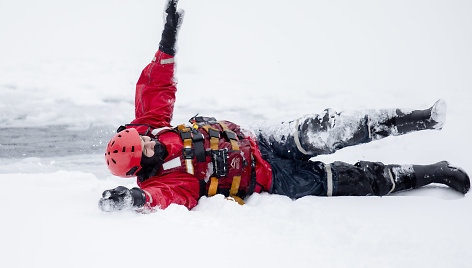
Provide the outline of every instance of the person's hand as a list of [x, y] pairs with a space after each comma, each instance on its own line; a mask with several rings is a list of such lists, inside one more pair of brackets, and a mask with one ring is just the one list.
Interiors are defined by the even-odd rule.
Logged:
[[177, 6], [178, 0], [169, 0], [165, 12], [166, 17], [165, 20], [166, 21], [159, 46], [159, 49], [163, 52], [172, 56], [176, 55], [175, 54], [175, 45], [177, 37], [177, 33], [183, 20], [184, 12], [183, 10], [177, 10]]
[[146, 201], [146, 197], [144, 191], [138, 188], [132, 188], [131, 190], [123, 186], [119, 186], [113, 189], [106, 190], [102, 193], [102, 197], [99, 201], [99, 207], [102, 211], [107, 212], [117, 211], [119, 210], [137, 208], [142, 207]]
[[182, 23], [183, 19], [184, 11], [182, 10], [178, 10], [177, 12], [177, 6], [178, 0], [169, 0], [167, 4], [167, 7], [165, 11], [166, 19], [165, 17], [166, 22], [165, 27], [174, 30], [176, 33]]

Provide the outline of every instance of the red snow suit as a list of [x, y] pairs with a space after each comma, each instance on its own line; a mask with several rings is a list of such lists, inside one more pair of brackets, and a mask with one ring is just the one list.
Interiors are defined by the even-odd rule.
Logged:
[[[176, 84], [173, 79], [174, 73], [174, 57], [162, 52], [158, 51], [151, 63], [144, 68], [137, 83], [135, 99], [135, 119], [125, 127], [130, 128], [135, 128], [140, 134], [154, 137], [165, 146], [169, 155], [164, 161], [167, 162], [182, 156], [184, 144], [178, 132], [174, 131], [160, 131], [156, 130], [165, 127], [171, 127], [170, 123], [172, 119], [175, 100]], [[162, 166], [157, 175], [142, 182], [138, 181], [138, 185], [146, 194], [146, 206], [164, 209], [173, 203], [186, 206], [189, 210], [197, 205], [200, 194], [200, 182], [197, 177], [180, 169], [173, 169], [177, 172], [162, 172]], [[247, 139], [250, 143], [250, 147], [255, 163], [256, 187], [254, 192], [269, 191], [272, 181], [272, 172], [269, 164], [262, 158], [254, 135], [244, 134], [243, 139]], [[240, 127], [228, 121], [228, 125], [239, 128]], [[241, 184], [241, 187], [248, 187]]]

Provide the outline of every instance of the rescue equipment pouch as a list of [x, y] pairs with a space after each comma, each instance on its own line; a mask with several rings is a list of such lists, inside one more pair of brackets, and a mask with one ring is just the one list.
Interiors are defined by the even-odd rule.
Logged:
[[[229, 128], [225, 122], [218, 121], [214, 118], [210, 117], [199, 117], [195, 116], [189, 121], [193, 124], [190, 128], [184, 125], [180, 125], [176, 128], [179, 132], [184, 144], [183, 155], [187, 172], [206, 182], [203, 186], [207, 188], [203, 191], [208, 197], [220, 193], [235, 200], [240, 204], [244, 204], [242, 197], [246, 196], [246, 191], [240, 191], [241, 179], [244, 172], [248, 179], [244, 181], [246, 190], [252, 185], [252, 165], [250, 149], [250, 145], [248, 141], [244, 139], [240, 140], [237, 134]], [[240, 142], [243, 143], [244, 150], [241, 151]]]

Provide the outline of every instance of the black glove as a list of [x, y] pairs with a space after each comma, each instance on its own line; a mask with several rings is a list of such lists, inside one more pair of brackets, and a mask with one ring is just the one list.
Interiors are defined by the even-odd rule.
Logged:
[[109, 212], [126, 209], [137, 208], [143, 207], [146, 201], [146, 196], [143, 190], [135, 187], [130, 190], [123, 186], [119, 186], [113, 189], [104, 191], [102, 197], [99, 201], [99, 206], [101, 210], [105, 212]]
[[162, 164], [164, 163], [164, 159], [168, 156], [168, 153], [166, 147], [160, 143], [157, 139], [153, 139], [151, 138], [156, 144], [155, 143], [154, 149], [154, 153], [152, 157], [148, 157], [143, 153], [140, 164], [144, 168], [155, 168], [159, 169]]
[[155, 139], [152, 139], [157, 143], [154, 147], [154, 155], [151, 157], [146, 157], [143, 152], [140, 164], [142, 168], [136, 174], [138, 178], [141, 183], [150, 178], [156, 175], [159, 170], [164, 162], [164, 160], [168, 155], [168, 153], [165, 146]]
[[166, 17], [166, 21], [159, 46], [159, 50], [174, 57], [175, 53], [175, 48], [177, 33], [183, 20], [183, 16], [184, 14], [183, 10], [176, 11], [178, 0], [169, 0], [167, 5], [166, 12], [167, 16]]

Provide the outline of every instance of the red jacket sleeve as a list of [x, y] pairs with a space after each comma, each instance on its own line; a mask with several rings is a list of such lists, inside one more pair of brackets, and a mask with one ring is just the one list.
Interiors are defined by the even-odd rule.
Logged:
[[135, 120], [130, 124], [147, 124], [156, 127], [170, 126], [170, 122], [172, 119], [173, 111], [175, 100], [176, 86], [173, 78], [174, 74], [174, 57], [159, 51], [157, 51], [151, 63], [146, 66], [142, 72], [136, 86], [135, 105]]
[[150, 178], [138, 186], [146, 193], [146, 205], [152, 207], [163, 209], [167, 208], [171, 204], [183, 205], [189, 209], [191, 209], [197, 205], [199, 196], [199, 182], [197, 178], [187, 173], [173, 173], [162, 176]]

